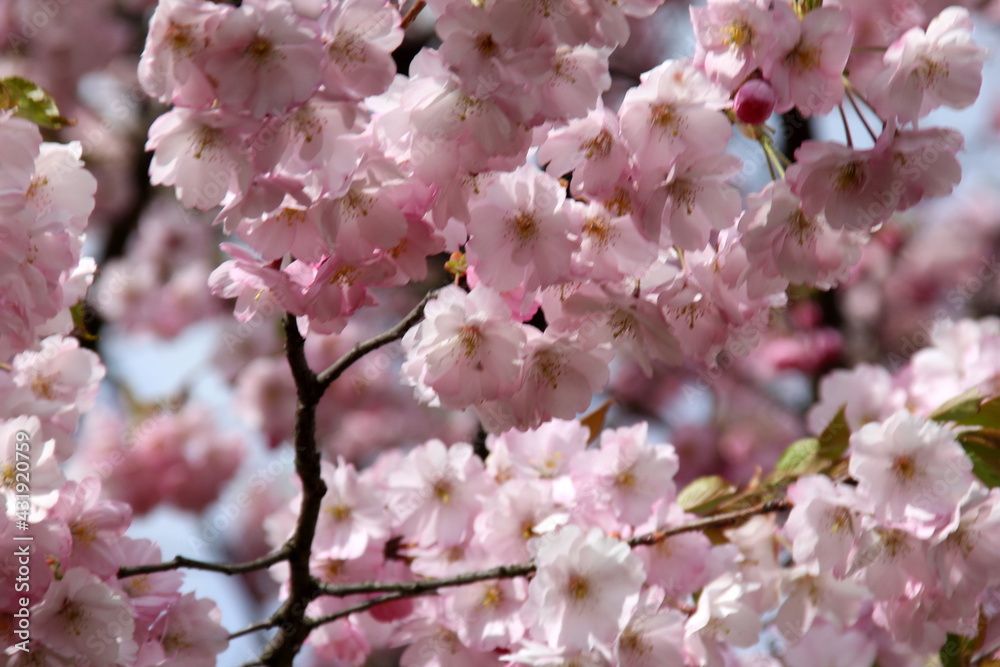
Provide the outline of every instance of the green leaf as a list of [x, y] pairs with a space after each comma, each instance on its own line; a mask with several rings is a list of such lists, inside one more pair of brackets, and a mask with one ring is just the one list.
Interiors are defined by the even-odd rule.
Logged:
[[792, 443], [781, 456], [775, 467], [775, 473], [780, 476], [797, 476], [819, 471], [825, 463], [819, 456], [820, 448], [820, 441], [815, 438], [805, 438]]
[[710, 510], [713, 503], [733, 494], [736, 488], [720, 476], [708, 476], [695, 479], [690, 483], [678, 494], [677, 503], [684, 509], [692, 512]]
[[74, 333], [84, 340], [89, 341], [95, 341], [99, 339], [89, 331], [86, 324], [87, 316], [85, 309], [84, 302], [80, 301], [71, 307], [70, 311], [74, 327]]
[[989, 429], [981, 430], [959, 434], [958, 439], [973, 464], [973, 472], [980, 481], [990, 488], [1000, 487], [1000, 432]]
[[818, 454], [821, 458], [831, 461], [838, 461], [847, 450], [851, 433], [845, 414], [846, 406], [842, 406], [830, 423], [823, 431], [818, 438], [819, 446]]
[[15, 109], [15, 115], [31, 121], [42, 127], [57, 129], [72, 122], [61, 116], [54, 100], [49, 93], [34, 83], [24, 78], [11, 76], [0, 79], [0, 110]]
[[966, 653], [969, 646], [969, 640], [964, 637], [949, 633], [948, 632], [946, 641], [940, 650], [939, 655], [942, 667], [968, 667], [970, 656]]
[[937, 421], [945, 421], [959, 423], [979, 413], [983, 398], [977, 388], [973, 388], [950, 400], [939, 407], [930, 414], [930, 419]]

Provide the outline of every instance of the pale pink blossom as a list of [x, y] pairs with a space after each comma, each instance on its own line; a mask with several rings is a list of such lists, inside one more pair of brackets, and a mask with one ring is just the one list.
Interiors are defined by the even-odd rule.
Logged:
[[214, 601], [204, 598], [196, 598], [194, 593], [190, 592], [185, 594], [167, 610], [166, 614], [160, 617], [151, 629], [153, 636], [160, 642], [167, 660], [161, 663], [162, 667], [212, 667], [217, 663], [218, 655], [226, 650], [229, 644], [228, 632], [221, 624], [221, 613]]
[[358, 99], [383, 93], [389, 86], [397, 70], [391, 54], [402, 42], [403, 32], [400, 26], [401, 18], [396, 8], [383, 0], [347, 0], [343, 2], [331, 3], [331, 10], [323, 21], [322, 41], [326, 54], [322, 76], [325, 94], [335, 99]]
[[481, 401], [508, 395], [515, 389], [520, 379], [521, 351], [525, 338], [520, 325], [510, 321], [509, 309], [498, 294], [481, 284], [468, 294], [455, 286], [442, 289], [433, 301], [426, 306], [424, 321], [407, 333], [402, 342], [407, 358], [402, 369], [408, 381], [424, 393], [425, 400], [437, 399], [444, 406], [457, 408]]
[[762, 0], [714, 0], [705, 7], [690, 7], [691, 23], [696, 37], [695, 64], [705, 70], [712, 80], [729, 89], [734, 89], [754, 70], [760, 67], [773, 45], [774, 35], [773, 12], [768, 11], [767, 3]]
[[915, 532], [926, 538], [934, 530], [953, 523], [959, 504], [973, 483], [972, 463], [956, 440], [954, 431], [944, 425], [926, 420], [901, 409], [883, 422], [867, 424], [851, 436], [852, 455], [850, 461], [850, 473], [858, 482], [858, 494], [872, 503], [876, 515], [882, 519], [912, 525]]
[[624, 542], [607, 537], [596, 527], [585, 532], [579, 527], [571, 525], [538, 539], [535, 558], [538, 570], [529, 585], [528, 600], [521, 612], [532, 636], [543, 638], [549, 646], [576, 649], [590, 648], [600, 643], [611, 643], [626, 625], [639, 598], [639, 590], [644, 578], [642, 562]]
[[316, 529], [315, 548], [324, 551], [333, 558], [350, 559], [359, 557], [366, 551], [370, 542], [385, 538], [388, 534], [389, 518], [373, 489], [361, 482], [353, 465], [347, 463], [341, 458], [335, 466], [326, 461], [322, 462], [322, 471], [328, 490], [324, 497]]
[[403, 533], [423, 546], [438, 545], [449, 546], [461, 543], [470, 536], [474, 517], [481, 510], [482, 502], [479, 497], [488, 490], [482, 462], [474, 455], [471, 445], [460, 443], [447, 447], [439, 440], [432, 440], [410, 451], [398, 469], [389, 476], [387, 483], [390, 495], [389, 508], [401, 524]]
[[942, 105], [960, 109], [970, 106], [978, 97], [982, 83], [982, 71], [988, 52], [972, 42], [971, 32], [973, 25], [967, 9], [960, 7], [949, 7], [936, 16], [924, 30], [919, 27], [911, 28], [889, 46], [883, 57], [884, 69], [870, 82], [869, 98], [882, 118], [895, 118], [902, 124], [913, 123]]
[[788, 497], [795, 504], [783, 528], [785, 534], [792, 543], [792, 554], [796, 563], [805, 564], [816, 560], [823, 571], [830, 571], [835, 577], [843, 578], [847, 571], [849, 558], [860, 531], [863, 505], [853, 487], [833, 483], [829, 478], [819, 475], [810, 475], [800, 478], [788, 488]]
[[471, 221], [469, 225], [470, 239], [467, 245], [468, 262], [475, 267], [478, 278], [497, 291], [513, 290], [522, 284], [529, 291], [561, 282], [569, 277], [572, 253], [579, 247], [574, 235], [583, 222], [568, 214], [565, 202], [565, 191], [556, 179], [534, 168], [526, 166], [510, 174], [504, 174], [494, 183], [486, 187], [481, 197], [470, 205]]
[[821, 379], [818, 390], [818, 400], [808, 412], [807, 421], [810, 430], [817, 435], [829, 426], [838, 412], [843, 408], [848, 427], [853, 433], [869, 422], [884, 420], [906, 404], [906, 393], [884, 368], [867, 364], [860, 364], [849, 370], [836, 368]]
[[776, 111], [783, 112], [795, 107], [806, 116], [827, 113], [843, 100], [844, 94], [843, 75], [854, 39], [850, 13], [842, 7], [825, 6], [811, 9], [800, 19], [790, 5], [778, 1], [774, 11], [773, 50], [763, 64], [762, 70], [765, 78], [771, 83], [778, 97]]
[[708, 81], [704, 74], [687, 61], [668, 61], [642, 75], [640, 85], [626, 94], [618, 113], [625, 142], [643, 168], [669, 168], [677, 157], [686, 152], [695, 158], [706, 155], [718, 155], [723, 152], [732, 134], [731, 124], [721, 110], [730, 106], [728, 95]]
[[135, 658], [137, 646], [133, 639], [135, 624], [125, 596], [113, 589], [82, 567], [71, 567], [65, 571], [61, 579], [55, 581], [49, 586], [44, 598], [32, 611], [32, 627], [34, 638], [67, 660], [85, 659], [95, 667], [112, 667], [119, 664], [128, 664]]

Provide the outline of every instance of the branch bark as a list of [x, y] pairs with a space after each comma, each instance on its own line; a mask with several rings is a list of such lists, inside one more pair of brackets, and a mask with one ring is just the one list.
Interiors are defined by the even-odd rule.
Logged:
[[119, 579], [146, 574], [183, 568], [212, 571], [232, 575], [236, 575], [264, 569], [288, 559], [290, 552], [290, 544], [286, 543], [279, 550], [260, 558], [242, 563], [213, 563], [195, 560], [182, 556], [177, 556], [171, 560], [161, 563], [121, 567], [116, 575]]

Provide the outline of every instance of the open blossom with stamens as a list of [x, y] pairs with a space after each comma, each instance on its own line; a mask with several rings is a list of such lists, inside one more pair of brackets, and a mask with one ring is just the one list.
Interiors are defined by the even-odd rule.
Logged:
[[500, 406], [488, 403], [476, 408], [486, 430], [492, 432], [505, 430], [511, 426], [519, 428], [535, 428], [552, 418], [571, 419], [590, 405], [593, 395], [607, 383], [612, 352], [606, 341], [598, 337], [556, 333], [549, 329], [541, 335], [526, 326], [527, 341], [524, 351], [520, 388], [508, 399], [503, 399]]
[[498, 293], [483, 285], [479, 285], [468, 293], [455, 286], [444, 288], [426, 307], [424, 320], [403, 337], [403, 347], [407, 357], [402, 369], [409, 382], [416, 385], [426, 401], [435, 400], [445, 407], [460, 408], [482, 401], [510, 395], [520, 381], [521, 349], [525, 341], [525, 335], [520, 324], [510, 320], [510, 310]]
[[317, 31], [294, 13], [288, 5], [281, 3], [244, 3], [225, 15], [212, 35], [204, 69], [215, 85], [218, 102], [224, 107], [249, 111], [257, 119], [270, 113], [282, 114], [291, 107], [306, 100], [319, 87], [322, 50]]
[[850, 12], [841, 7], [821, 7], [811, 10], [800, 19], [789, 4], [778, 2], [775, 7], [775, 22], [773, 36], [776, 41], [771, 54], [762, 67], [764, 76], [772, 85], [778, 96], [776, 111], [783, 112], [796, 106], [805, 116], [827, 113], [843, 100], [844, 94], [843, 74], [853, 43]]
[[32, 637], [68, 661], [82, 659], [94, 667], [110, 667], [121, 664], [132, 664], [135, 658], [137, 647], [133, 639], [135, 624], [125, 596], [101, 581], [84, 567], [72, 567], [67, 570], [61, 578], [50, 585], [43, 600], [32, 611]]
[[438, 545], [450, 546], [462, 543], [470, 534], [474, 517], [482, 509], [480, 495], [486, 493], [489, 488], [482, 463], [474, 454], [471, 445], [460, 443], [447, 447], [439, 440], [432, 440], [411, 451], [387, 480], [390, 496], [389, 509], [402, 524], [403, 534], [424, 546]]
[[714, 81], [727, 88], [733, 88], [760, 66], [773, 44], [773, 14], [769, 12], [766, 0], [712, 0], [704, 7], [690, 7], [691, 21], [697, 39], [694, 63], [705, 70]]
[[728, 95], [709, 81], [705, 75], [688, 61], [668, 61], [641, 75], [641, 84], [626, 93], [618, 113], [625, 142], [642, 168], [669, 168], [680, 154], [687, 152], [692, 157], [722, 154], [732, 134], [731, 124], [721, 110], [730, 106]]
[[567, 212], [564, 189], [555, 178], [529, 165], [512, 173], [500, 175], [470, 207], [471, 221], [468, 226], [471, 237], [467, 245], [467, 257], [482, 282], [499, 291], [513, 290], [523, 283], [527, 291], [555, 284], [569, 278], [572, 254], [579, 247], [574, 235], [579, 229], [581, 221]]
[[602, 105], [598, 104], [597, 108], [585, 117], [571, 121], [567, 126], [553, 130], [539, 148], [538, 163], [545, 165], [548, 173], [557, 178], [572, 171], [571, 191], [575, 195], [587, 194], [593, 196], [610, 194], [618, 183], [628, 174], [630, 167], [627, 152], [619, 133], [617, 117]]
[[686, 250], [701, 250], [707, 246], [712, 231], [731, 227], [740, 214], [741, 200], [739, 191], [727, 181], [741, 170], [741, 162], [731, 155], [713, 155], [688, 160], [683, 158], [673, 165], [662, 181], [654, 177], [645, 179], [640, 186], [640, 196], [644, 202], [640, 228], [646, 238], [663, 245], [672, 244]]
[[978, 98], [982, 82], [982, 70], [988, 53], [972, 41], [971, 34], [973, 25], [967, 9], [960, 7], [949, 7], [932, 20], [925, 31], [918, 27], [912, 27], [888, 48], [883, 57], [885, 69], [873, 79], [869, 87], [869, 99], [882, 118], [895, 118], [901, 123], [913, 123], [942, 105], [958, 109], [966, 108]]
[[792, 543], [792, 554], [796, 563], [804, 564], [816, 560], [823, 571], [830, 571], [836, 577], [841, 578], [847, 573], [848, 559], [861, 528], [861, 511], [864, 506], [853, 487], [834, 484], [829, 478], [819, 475], [809, 475], [801, 478], [788, 488], [788, 497], [795, 503], [784, 527], [785, 534]]
[[[321, 507], [315, 542], [317, 549], [323, 550], [333, 558], [344, 559], [358, 558], [367, 550], [370, 542], [384, 538], [388, 533], [388, 517], [380, 501], [371, 488], [361, 483], [353, 465], [347, 463], [341, 458], [335, 466], [326, 461], [322, 461], [322, 474], [328, 488]], [[297, 499], [292, 502], [297, 504], [301, 501]]]
[[946, 426], [927, 420], [901, 409], [881, 423], [869, 423], [851, 436], [852, 455], [849, 468], [852, 476], [858, 480], [858, 494], [870, 501], [880, 519], [906, 524], [923, 537], [954, 522], [959, 504], [973, 483], [972, 463], [955, 438], [955, 433]]
[[550, 646], [583, 649], [611, 643], [626, 625], [639, 598], [639, 589], [645, 578], [641, 560], [631, 552], [627, 544], [606, 536], [597, 527], [585, 532], [579, 526], [571, 525], [538, 539], [535, 561], [539, 569], [529, 585], [529, 599], [521, 612], [532, 636], [544, 639]]
[[324, 21], [322, 38], [327, 57], [324, 61], [323, 80], [326, 95], [339, 99], [359, 99], [384, 92], [389, 86], [397, 70], [391, 55], [403, 38], [399, 13], [394, 6], [382, 0], [348, 0], [331, 3], [331, 10]]

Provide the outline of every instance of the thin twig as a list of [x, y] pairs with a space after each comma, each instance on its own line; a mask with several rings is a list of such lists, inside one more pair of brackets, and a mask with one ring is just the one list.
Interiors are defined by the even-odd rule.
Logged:
[[229, 639], [232, 640], [242, 636], [273, 628], [276, 624], [273, 619], [268, 619], [268, 620], [251, 625], [241, 630], [233, 632], [229, 635]]
[[140, 575], [172, 570], [183, 568], [218, 572], [230, 575], [242, 574], [265, 569], [277, 563], [288, 559], [290, 552], [290, 545], [286, 543], [277, 551], [257, 559], [241, 563], [213, 563], [195, 560], [182, 556], [177, 556], [171, 560], [161, 563], [121, 567], [116, 575], [120, 579]]
[[[446, 578], [401, 582], [367, 582], [339, 585], [319, 584], [320, 594], [341, 597], [358, 594], [389, 593], [384, 596], [367, 600], [328, 615], [306, 621], [312, 627], [317, 627], [391, 601], [428, 594], [442, 588], [460, 586], [482, 581], [532, 575], [537, 569], [533, 562], [503, 566], [481, 571], [466, 573]], [[708, 517], [678, 526], [663, 529], [630, 539], [628, 543], [630, 547], [651, 545], [675, 535], [715, 528], [729, 527], [754, 516], [780, 511], [791, 507], [790, 500], [780, 499], [749, 508]]]
[[404, 319], [390, 329], [368, 340], [357, 344], [348, 352], [318, 376], [319, 387], [324, 390], [347, 370], [353, 364], [369, 353], [401, 338], [416, 324], [423, 318], [424, 307], [436, 294], [438, 290], [430, 290]]
[[416, 0], [416, 1], [403, 17], [401, 21], [401, 28], [404, 30], [413, 23], [426, 5], [426, 0]]

